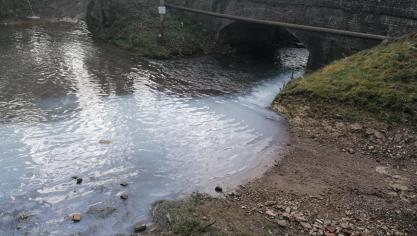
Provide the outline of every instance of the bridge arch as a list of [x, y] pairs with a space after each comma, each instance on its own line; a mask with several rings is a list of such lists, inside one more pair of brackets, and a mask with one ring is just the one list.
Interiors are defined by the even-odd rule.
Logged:
[[[276, 52], [279, 48], [294, 47], [303, 47], [307, 49], [310, 55], [315, 51], [305, 34], [298, 30], [293, 30], [275, 26], [263, 25], [248, 22], [220, 19], [218, 19], [217, 26], [216, 39], [221, 43], [227, 43], [240, 49], [245, 48], [250, 54], [259, 54], [267, 59], [271, 59], [276, 56]], [[223, 12], [227, 14], [258, 19], [266, 19], [270, 20], [276, 14], [264, 8], [245, 8], [239, 10], [229, 11]], [[308, 67], [316, 67], [311, 59], [309, 55]]]

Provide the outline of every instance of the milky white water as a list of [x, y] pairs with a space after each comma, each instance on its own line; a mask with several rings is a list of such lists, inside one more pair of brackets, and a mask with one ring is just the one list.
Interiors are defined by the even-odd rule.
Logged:
[[[161, 61], [141, 59], [102, 43], [93, 41], [83, 25], [38, 23], [0, 28], [0, 235], [69, 235], [79, 233], [83, 235], [114, 235], [119, 232], [131, 232], [133, 223], [148, 218], [151, 204], [157, 200], [174, 198], [191, 191], [211, 191], [218, 184], [230, 188], [240, 181], [230, 181], [235, 176], [243, 176], [276, 157], [287, 141], [287, 125], [284, 119], [268, 108], [279, 90], [292, 74], [301, 74], [303, 70], [292, 67], [270, 68], [247, 58], [239, 61], [206, 57]], [[296, 62], [304, 64], [306, 56], [304, 50], [294, 49], [288, 51], [298, 56]], [[65, 217], [74, 212], [82, 212], [82, 222], [73, 223]], [[87, 211], [93, 206], [100, 209], [115, 209], [108, 214], [98, 215]], [[130, 199], [123, 201], [116, 196], [119, 191], [127, 191]], [[83, 177], [83, 184], [77, 185], [71, 176]], [[121, 182], [129, 182], [128, 188], [120, 186]]]

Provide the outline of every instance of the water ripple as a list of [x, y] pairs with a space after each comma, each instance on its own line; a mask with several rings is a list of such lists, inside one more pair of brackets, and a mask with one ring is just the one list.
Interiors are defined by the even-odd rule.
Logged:
[[[5, 27], [0, 28], [0, 162], [0, 235], [19, 235], [27, 231], [31, 235], [56, 235], [82, 233], [89, 235], [111, 235], [128, 230], [135, 221], [146, 218], [151, 203], [157, 200], [178, 196], [183, 192], [208, 189], [217, 182], [247, 172], [267, 160], [271, 160], [287, 138], [286, 123], [280, 116], [267, 109], [279, 89], [291, 75], [292, 71], [269, 68], [254, 61], [224, 63], [212, 57], [204, 57], [163, 61], [149, 61], [127, 54], [120, 50], [93, 41], [83, 25], [38, 23], [32, 25]], [[119, 209], [111, 216], [104, 219], [97, 219], [86, 213], [89, 206], [100, 203]], [[123, 181], [129, 182], [129, 201], [121, 202], [115, 194], [123, 189], [119, 184]], [[74, 226], [64, 217], [73, 212], [82, 212], [84, 221]], [[19, 222], [19, 214], [31, 214], [25, 222]], [[83, 177], [81, 186], [75, 183], [73, 176]]]

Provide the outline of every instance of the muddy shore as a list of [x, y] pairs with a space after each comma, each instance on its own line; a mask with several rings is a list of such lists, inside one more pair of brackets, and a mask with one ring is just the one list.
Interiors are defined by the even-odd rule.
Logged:
[[314, 110], [314, 105], [308, 106], [297, 101], [286, 101], [287, 106], [277, 102], [273, 107], [288, 116], [290, 122], [291, 139], [284, 157], [272, 167], [260, 178], [256, 179], [234, 191], [225, 193], [223, 198], [212, 198], [204, 195], [196, 194], [182, 201], [169, 201], [157, 203], [152, 212], [156, 227], [152, 234], [159, 235], [314, 235], [417, 235], [417, 169], [416, 160], [413, 156], [417, 147], [415, 128], [402, 125], [388, 125], [376, 122], [369, 122], [361, 124], [321, 117]]

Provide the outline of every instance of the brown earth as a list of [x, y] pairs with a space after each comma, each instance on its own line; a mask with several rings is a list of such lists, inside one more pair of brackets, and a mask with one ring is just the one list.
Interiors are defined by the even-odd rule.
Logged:
[[156, 204], [152, 213], [157, 227], [150, 234], [159, 235], [341, 235], [417, 235], [417, 161], [415, 157], [417, 148], [416, 127], [404, 125], [391, 125], [375, 122], [363, 124], [324, 118], [312, 107], [300, 101], [287, 102], [292, 107], [275, 104], [274, 108], [288, 115], [291, 125], [291, 142], [284, 157], [262, 176], [232, 192], [224, 194], [225, 198], [214, 198], [198, 194], [181, 201], [167, 201]]

